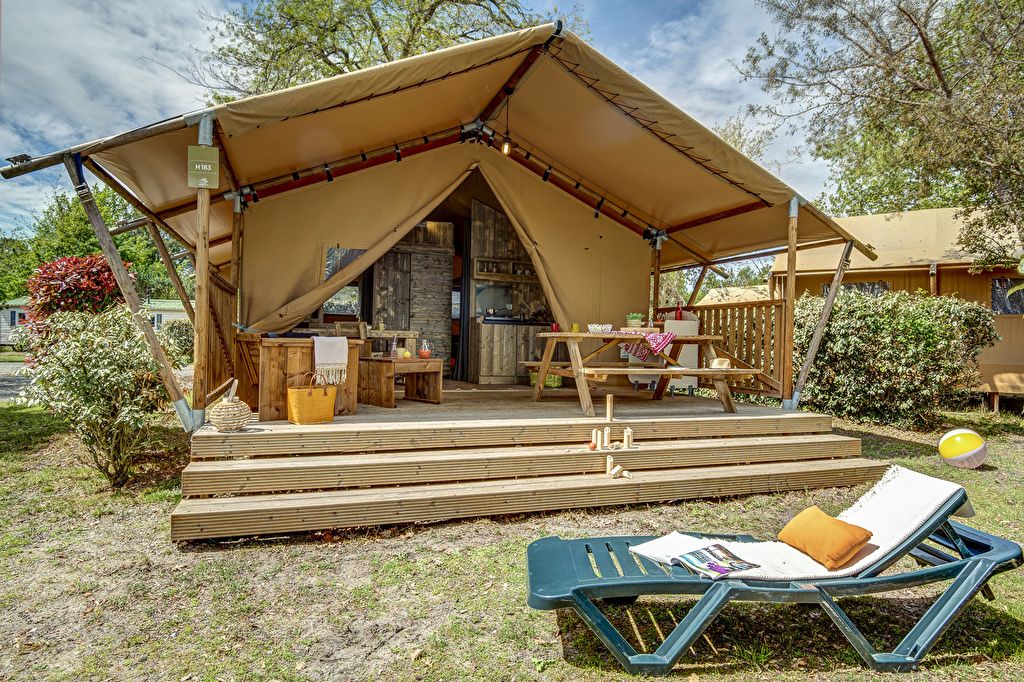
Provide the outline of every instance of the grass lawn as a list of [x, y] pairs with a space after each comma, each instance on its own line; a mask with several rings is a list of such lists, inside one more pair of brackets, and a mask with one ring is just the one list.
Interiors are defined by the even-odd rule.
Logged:
[[26, 354], [22, 352], [12, 351], [0, 351], [0, 362], [19, 363], [23, 363], [25, 359]]
[[[186, 439], [170, 428], [154, 430], [154, 452], [144, 465], [140, 482], [118, 495], [106, 492], [100, 477], [77, 463], [78, 442], [58, 423], [38, 410], [0, 404], [0, 639], [0, 680], [209, 680], [482, 679], [623, 680], [628, 678], [582, 622], [569, 613], [535, 612], [525, 606], [525, 546], [538, 536], [649, 533], [689, 528], [772, 536], [791, 515], [813, 503], [836, 513], [864, 489], [835, 489], [712, 501], [556, 513], [223, 543], [171, 544], [168, 515], [179, 496], [177, 474], [187, 457]], [[674, 675], [683, 680], [874, 679], [821, 610], [798, 606], [730, 605]], [[1024, 419], [974, 412], [947, 414], [947, 426], [970, 426], [987, 436], [992, 456], [984, 470], [963, 472], [943, 466], [934, 456], [935, 435], [837, 422], [841, 431], [863, 438], [865, 454], [964, 483], [978, 512], [972, 524], [1019, 542], [1024, 541]], [[939, 643], [913, 680], [1024, 679], [1024, 571], [995, 578], [996, 603], [975, 600]], [[938, 591], [923, 588], [908, 594], [845, 601], [855, 621], [878, 646], [894, 646]], [[610, 614], [642, 646], [652, 647], [689, 602], [653, 598]]]

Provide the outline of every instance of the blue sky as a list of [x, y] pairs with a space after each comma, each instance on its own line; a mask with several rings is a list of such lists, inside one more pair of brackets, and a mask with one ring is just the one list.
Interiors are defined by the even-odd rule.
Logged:
[[[143, 0], [112, 2], [105, 0], [0, 0], [0, 159], [21, 153], [39, 154], [199, 108], [204, 92], [177, 75], [192, 47], [204, 44], [206, 23], [198, 11], [221, 12], [235, 0]], [[765, 100], [755, 83], [744, 83], [730, 61], [740, 61], [746, 49], [769, 24], [763, 11], [750, 0], [585, 0], [581, 3], [594, 46], [708, 127], [720, 123], [750, 103]], [[57, 170], [0, 182], [0, 232], [25, 223], [58, 186], [66, 186], [66, 180]], [[816, 197], [823, 187], [828, 167], [801, 156], [782, 167], [780, 176], [807, 197]], [[780, 160], [799, 140], [781, 137], [771, 154]], [[536, 6], [552, 6], [552, 0], [539, 0]]]

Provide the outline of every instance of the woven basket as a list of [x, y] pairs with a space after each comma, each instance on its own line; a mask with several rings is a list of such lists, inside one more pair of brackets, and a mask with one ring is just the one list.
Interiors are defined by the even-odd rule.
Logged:
[[223, 400], [212, 406], [208, 412], [209, 420], [219, 432], [234, 432], [243, 429], [250, 420], [252, 412], [249, 406], [244, 402], [235, 397], [231, 397]]
[[[338, 386], [327, 384], [323, 374], [310, 373], [310, 382], [308, 386], [295, 388], [290, 386], [287, 390], [288, 421], [295, 424], [312, 424], [329, 423], [333, 421]], [[323, 382], [319, 386], [316, 382], [318, 378]]]

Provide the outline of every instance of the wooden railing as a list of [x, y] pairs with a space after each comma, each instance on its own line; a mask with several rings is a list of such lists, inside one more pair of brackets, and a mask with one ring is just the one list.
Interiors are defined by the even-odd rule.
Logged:
[[[733, 390], [739, 392], [781, 397], [783, 378], [783, 354], [785, 346], [784, 321], [784, 300], [765, 300], [750, 302], [729, 303], [685, 308], [699, 317], [700, 333], [721, 336], [724, 340], [715, 346], [718, 356], [730, 359], [735, 367], [751, 368], [757, 371], [754, 378], [730, 382]], [[675, 308], [658, 308], [659, 312], [671, 313]]]
[[211, 335], [208, 364], [209, 379], [208, 385], [212, 391], [206, 396], [210, 402], [226, 389], [226, 382], [237, 375], [235, 365], [235, 327], [237, 303], [237, 293], [214, 278], [210, 287], [210, 323], [208, 327]]

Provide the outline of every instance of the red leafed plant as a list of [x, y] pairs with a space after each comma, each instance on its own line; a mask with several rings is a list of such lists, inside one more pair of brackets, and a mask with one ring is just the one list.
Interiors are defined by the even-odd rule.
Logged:
[[29, 317], [31, 321], [41, 322], [54, 313], [62, 311], [71, 311], [97, 313], [124, 299], [119, 290], [113, 273], [102, 255], [94, 255], [85, 257], [69, 256], [39, 265], [26, 284], [29, 294]]

